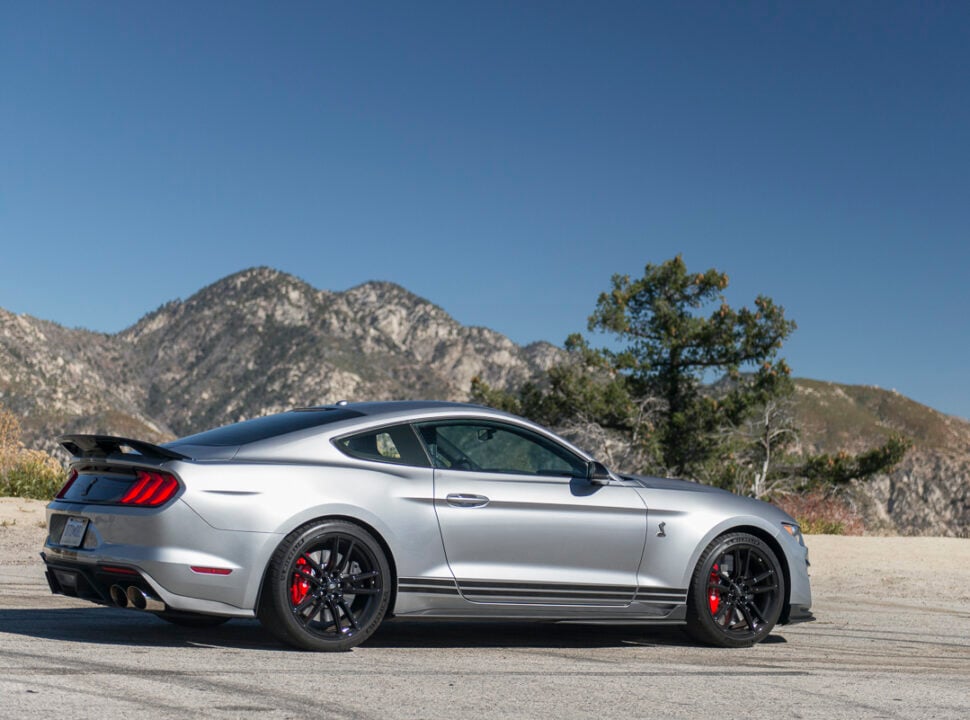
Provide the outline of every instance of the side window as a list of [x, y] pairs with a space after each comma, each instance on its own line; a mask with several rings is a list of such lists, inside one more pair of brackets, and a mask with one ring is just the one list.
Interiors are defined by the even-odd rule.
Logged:
[[401, 425], [371, 431], [334, 440], [334, 444], [342, 453], [355, 458], [390, 463], [423, 467], [430, 467], [428, 458], [410, 425]]
[[446, 422], [419, 425], [419, 433], [436, 467], [470, 471], [559, 476], [585, 476], [587, 464], [581, 459], [552, 441], [524, 429], [498, 423], [482, 422]]

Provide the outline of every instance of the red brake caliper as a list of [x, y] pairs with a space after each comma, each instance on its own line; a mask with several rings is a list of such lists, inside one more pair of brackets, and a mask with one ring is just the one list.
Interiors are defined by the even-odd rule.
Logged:
[[[716, 615], [720, 605], [720, 593], [715, 586], [709, 588], [708, 598], [709, 608], [712, 615]], [[719, 568], [716, 563], [712, 568], [708, 584], [713, 585], [719, 582]]]
[[[292, 603], [295, 607], [301, 603], [309, 592], [309, 581], [299, 573], [295, 573], [291, 583], [290, 594]], [[296, 562], [297, 568], [312, 575], [313, 571], [312, 568], [308, 568], [306, 560], [301, 556]]]

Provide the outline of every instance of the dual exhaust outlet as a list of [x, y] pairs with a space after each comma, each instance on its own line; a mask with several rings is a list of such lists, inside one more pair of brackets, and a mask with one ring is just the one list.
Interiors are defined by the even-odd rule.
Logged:
[[140, 588], [134, 585], [130, 586], [126, 589], [119, 584], [111, 585], [109, 592], [112, 600], [116, 606], [123, 608], [130, 608], [142, 611], [155, 612], [161, 612], [165, 611], [166, 607], [165, 603], [147, 594]]

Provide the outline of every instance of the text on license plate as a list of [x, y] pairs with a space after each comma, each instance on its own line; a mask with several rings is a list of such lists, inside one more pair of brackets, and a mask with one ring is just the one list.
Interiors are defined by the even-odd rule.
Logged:
[[71, 547], [79, 547], [82, 541], [88, 524], [88, 519], [77, 517], [69, 517], [62, 531], [59, 543], [61, 545]]

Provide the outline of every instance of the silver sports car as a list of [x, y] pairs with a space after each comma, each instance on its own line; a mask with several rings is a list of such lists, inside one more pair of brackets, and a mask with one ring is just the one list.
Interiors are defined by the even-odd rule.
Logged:
[[775, 624], [812, 620], [807, 551], [795, 520], [774, 506], [691, 482], [615, 474], [570, 443], [524, 419], [479, 406], [436, 402], [338, 403], [332, 406], [305, 408], [225, 426], [162, 445], [109, 436], [71, 435], [58, 439], [74, 456], [67, 482], [47, 509], [49, 533], [43, 555], [53, 593], [149, 612], [178, 625], [203, 626], [254, 616], [283, 643], [310, 650], [346, 650], [364, 641], [389, 617], [440, 619], [468, 618], [684, 625], [698, 641], [732, 648], [764, 640]]

